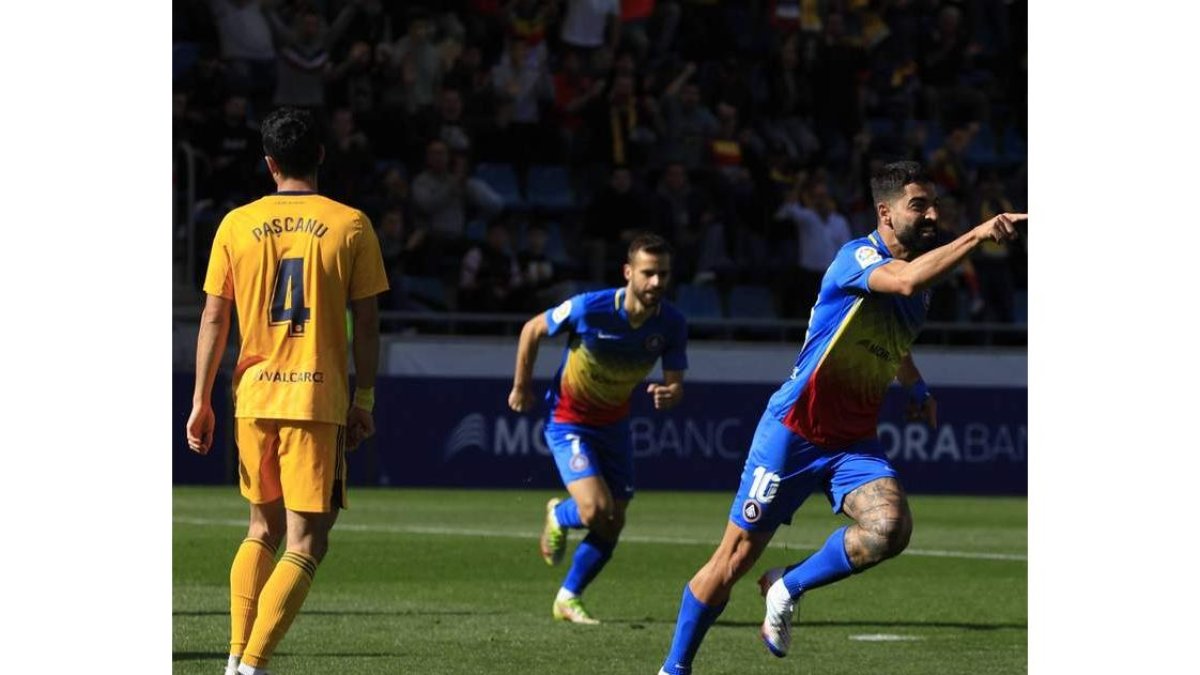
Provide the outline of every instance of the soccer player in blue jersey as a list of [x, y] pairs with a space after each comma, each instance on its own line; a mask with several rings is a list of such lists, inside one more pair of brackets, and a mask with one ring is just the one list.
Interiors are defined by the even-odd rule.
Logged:
[[910, 347], [925, 319], [930, 288], [985, 241], [1004, 242], [1017, 236], [1016, 224], [1027, 219], [1025, 214], [1000, 214], [945, 245], [935, 248], [938, 199], [931, 177], [916, 162], [898, 162], [884, 166], [870, 181], [877, 214], [877, 230], [842, 247], [822, 280], [805, 340], [789, 378], [771, 398], [757, 426], [723, 539], [711, 557], [685, 587], [672, 644], [660, 673], [675, 675], [691, 673], [692, 661], [707, 630], [721, 613], [736, 581], [752, 568], [780, 524], [787, 524], [809, 493], [823, 489], [835, 513], [843, 513], [855, 522], [833, 532], [821, 549], [796, 565], [768, 570], [758, 581], [767, 605], [760, 635], [771, 654], [785, 657], [791, 642], [790, 630], [796, 604], [807, 592], [864, 570], [899, 554], [907, 546], [913, 525], [905, 493], [876, 436], [879, 408], [893, 378], [909, 390], [910, 413], [936, 425], [936, 405], [911, 358]]
[[580, 624], [596, 624], [579, 597], [611, 557], [625, 522], [625, 513], [634, 492], [633, 460], [628, 419], [632, 394], [661, 357], [664, 383], [650, 383], [646, 389], [656, 409], [665, 410], [681, 402], [686, 356], [686, 323], [680, 312], [662, 299], [672, 270], [668, 242], [655, 235], [640, 235], [631, 242], [624, 270], [627, 286], [577, 295], [526, 322], [519, 339], [513, 386], [507, 403], [516, 412], [531, 412], [536, 407], [531, 378], [540, 340], [563, 332], [569, 335], [562, 363], [545, 398], [550, 404], [544, 434], [570, 498], [549, 500], [539, 549], [548, 565], [558, 565], [564, 557], [569, 529], [589, 530], [576, 549], [572, 564], [552, 605], [553, 618]]

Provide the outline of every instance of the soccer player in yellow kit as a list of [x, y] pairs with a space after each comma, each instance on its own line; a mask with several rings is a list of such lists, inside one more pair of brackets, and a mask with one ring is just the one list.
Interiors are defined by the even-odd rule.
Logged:
[[[346, 452], [374, 432], [372, 413], [379, 346], [377, 295], [388, 288], [380, 247], [370, 221], [362, 212], [317, 194], [317, 167], [325, 155], [316, 124], [308, 112], [283, 108], [270, 114], [262, 123], [263, 149], [277, 192], [229, 212], [216, 233], [204, 287], [207, 299], [200, 324], [193, 408], [186, 427], [189, 448], [204, 455], [212, 446], [215, 417], [210, 403], [212, 387], [229, 332], [231, 309], [236, 306], [242, 344], [233, 378], [241, 494], [251, 503], [248, 535], [237, 551], [231, 567], [231, 643], [226, 675], [260, 675], [306, 598], [316, 569], [327, 550], [329, 532], [346, 500]], [[352, 310], [356, 391], [351, 402], [348, 383], [346, 307]], [[286, 549], [277, 563], [274, 555], [286, 534]]]

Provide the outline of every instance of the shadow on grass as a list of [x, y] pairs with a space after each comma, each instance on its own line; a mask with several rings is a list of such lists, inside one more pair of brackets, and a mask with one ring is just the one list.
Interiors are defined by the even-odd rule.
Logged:
[[[354, 652], [332, 652], [322, 653], [310, 652], [290, 654], [284, 650], [275, 653], [274, 658], [290, 656], [315, 657], [362, 658], [403, 656], [403, 652], [376, 653]], [[228, 656], [228, 652], [173, 652], [172, 661], [203, 661], [207, 660], [218, 661], [223, 664]]]
[[[301, 610], [301, 616], [467, 616], [500, 615], [506, 613], [499, 611], [463, 610], [416, 610], [396, 611], [374, 610]], [[229, 616], [229, 610], [178, 610], [173, 612], [173, 616]]]
[[[844, 620], [807, 621], [801, 620], [795, 624], [800, 628], [841, 627], [868, 628], [886, 627], [891, 628], [942, 628], [979, 631], [987, 631], [1011, 629], [1027, 630], [1027, 623], [953, 622], [921, 621], [858, 621]], [[636, 629], [651, 625], [667, 624], [674, 625], [674, 621], [645, 618], [640, 620], [630, 619], [607, 619], [604, 623], [627, 625]], [[715, 624], [717, 626], [743, 628], [759, 628], [762, 622], [730, 621], [718, 620]]]

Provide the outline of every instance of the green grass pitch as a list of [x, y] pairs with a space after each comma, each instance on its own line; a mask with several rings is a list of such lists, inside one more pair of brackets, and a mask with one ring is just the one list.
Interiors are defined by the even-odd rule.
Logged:
[[[643, 492], [631, 503], [625, 535], [611, 562], [585, 595], [590, 611], [605, 623], [590, 628], [553, 622], [549, 608], [580, 534], [574, 531], [564, 567], [548, 568], [537, 554], [537, 540], [549, 491], [351, 489], [351, 508], [342, 514], [307, 602], [269, 666], [279, 675], [397, 673], [569, 673], [573, 674], [656, 673], [668, 649], [683, 584], [710, 554], [725, 526], [731, 494]], [[798, 561], [817, 547], [845, 519], [831, 514], [824, 499], [816, 494], [798, 511], [792, 526], [782, 528], [756, 568], [737, 586], [726, 610], [709, 633], [694, 664], [696, 673], [913, 673], [1019, 673], [1027, 671], [1026, 499], [912, 496], [916, 527], [908, 553], [875, 569], [811, 593], [802, 603], [791, 654], [783, 660], [769, 656], [757, 637], [764, 610], [754, 580], [767, 567]], [[233, 487], [175, 489], [173, 509], [173, 673], [221, 673], [228, 649], [228, 566], [243, 535], [248, 508]], [[866, 641], [863, 636], [897, 636], [901, 639]]]

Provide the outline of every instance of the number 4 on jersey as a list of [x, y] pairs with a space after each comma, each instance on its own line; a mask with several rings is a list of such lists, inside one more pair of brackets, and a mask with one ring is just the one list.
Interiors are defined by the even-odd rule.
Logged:
[[310, 309], [305, 306], [303, 280], [303, 258], [281, 259], [277, 272], [270, 311], [270, 325], [289, 323], [288, 337], [303, 336], [306, 322], [310, 319]]

